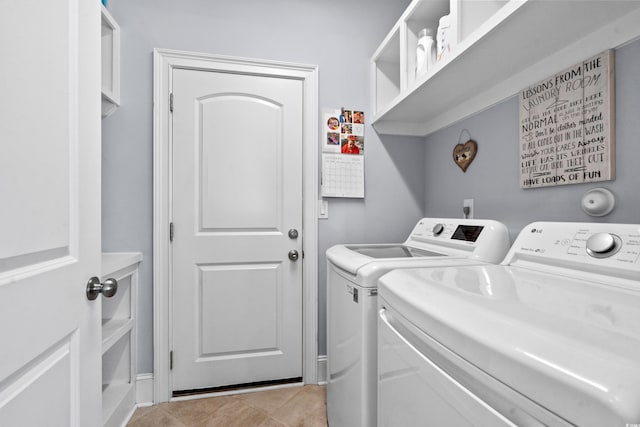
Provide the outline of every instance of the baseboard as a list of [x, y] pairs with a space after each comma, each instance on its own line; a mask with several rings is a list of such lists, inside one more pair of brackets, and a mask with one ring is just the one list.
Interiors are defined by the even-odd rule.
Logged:
[[125, 418], [121, 426], [119, 427], [127, 427], [135, 412], [139, 405], [136, 405], [131, 408], [128, 414]]
[[154, 399], [154, 377], [152, 373], [147, 373], [143, 374], [138, 374], [136, 377], [136, 402], [138, 407], [147, 406], [153, 405]]
[[325, 355], [320, 355], [319, 357], [318, 355], [317, 366], [317, 381], [319, 385], [326, 385], [327, 381], [327, 356]]

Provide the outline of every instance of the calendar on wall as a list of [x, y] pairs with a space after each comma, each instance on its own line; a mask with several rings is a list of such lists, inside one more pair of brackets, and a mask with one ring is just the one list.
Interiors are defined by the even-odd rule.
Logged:
[[321, 136], [322, 152], [322, 188], [321, 193], [322, 197], [364, 198], [364, 112], [357, 110], [342, 109], [323, 111], [323, 131]]
[[323, 153], [322, 172], [322, 197], [345, 197], [364, 198], [364, 166], [363, 157], [359, 156], [357, 157], [338, 154]]

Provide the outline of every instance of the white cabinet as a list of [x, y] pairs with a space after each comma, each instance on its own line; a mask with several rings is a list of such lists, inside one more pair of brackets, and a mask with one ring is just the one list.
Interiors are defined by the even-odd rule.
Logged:
[[109, 115], [120, 105], [120, 28], [116, 22], [105, 7], [101, 5], [102, 11], [102, 22], [101, 26], [102, 42], [102, 49], [101, 47], [102, 59], [102, 118]]
[[109, 298], [102, 297], [102, 389], [103, 409], [102, 420], [104, 426], [121, 426], [136, 406], [135, 376], [136, 350], [135, 324], [136, 318], [136, 300], [138, 276], [138, 268], [143, 256], [139, 253], [103, 253], [102, 258], [102, 280], [113, 278], [118, 281], [118, 288], [116, 294]]
[[[615, 47], [640, 36], [640, 2], [610, 1], [466, 0], [414, 0], [408, 7], [371, 58], [371, 86], [372, 124], [378, 133], [423, 136], [433, 132], [516, 94], [523, 88], [602, 51]], [[439, 18], [450, 14], [452, 51], [421, 77], [415, 78], [415, 50], [420, 29], [427, 27], [437, 31]]]

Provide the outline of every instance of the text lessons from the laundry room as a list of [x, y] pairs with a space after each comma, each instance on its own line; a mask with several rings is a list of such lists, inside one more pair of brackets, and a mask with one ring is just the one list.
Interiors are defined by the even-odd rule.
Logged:
[[519, 97], [520, 188], [531, 188], [611, 180], [615, 177], [614, 98], [614, 50], [608, 50], [586, 60], [522, 90]]

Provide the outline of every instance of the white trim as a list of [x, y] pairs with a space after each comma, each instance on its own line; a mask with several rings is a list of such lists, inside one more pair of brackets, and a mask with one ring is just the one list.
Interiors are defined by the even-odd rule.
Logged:
[[318, 356], [317, 361], [317, 385], [326, 385], [328, 381], [327, 368], [327, 358], [326, 354], [321, 356]]
[[171, 397], [169, 361], [171, 313], [169, 296], [171, 283], [169, 233], [171, 197], [169, 176], [170, 170], [170, 137], [172, 133], [168, 110], [172, 71], [176, 68], [207, 70], [219, 70], [278, 76], [297, 79], [303, 81], [303, 252], [303, 383], [317, 384], [317, 315], [318, 311], [317, 256], [318, 239], [317, 234], [318, 166], [318, 66], [249, 59], [163, 49], [154, 49], [154, 135], [153, 139], [154, 165], [153, 259], [154, 355], [154, 403], [167, 402]]
[[143, 374], [136, 375], [136, 403], [138, 407], [147, 406], [153, 405], [154, 397], [154, 375], [150, 373]]
[[138, 405], [134, 405], [129, 411], [127, 415], [124, 418], [121, 424], [120, 423], [120, 427], [127, 427], [135, 412], [140, 406]]

